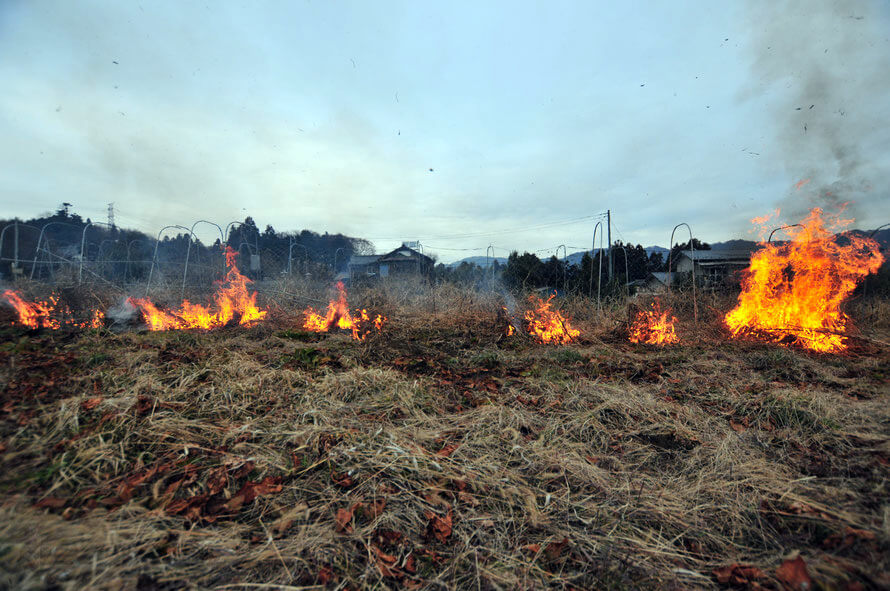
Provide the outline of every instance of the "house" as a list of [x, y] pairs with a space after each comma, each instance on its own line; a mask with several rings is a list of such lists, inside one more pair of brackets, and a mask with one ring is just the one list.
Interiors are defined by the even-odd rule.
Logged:
[[429, 275], [432, 271], [434, 264], [433, 260], [403, 243], [403, 245], [387, 254], [381, 255], [377, 262], [379, 270], [379, 275], [382, 277], [408, 275], [414, 274]]
[[753, 251], [748, 249], [730, 249], [726, 250], [683, 250], [677, 260], [676, 273], [690, 273], [694, 270], [697, 283], [709, 287], [713, 287], [738, 281], [739, 272], [749, 267], [751, 256]]
[[348, 279], [353, 280], [375, 276], [378, 272], [377, 262], [380, 255], [352, 255], [347, 263], [348, 275]]
[[348, 273], [351, 280], [374, 277], [430, 276], [435, 262], [430, 258], [403, 243], [400, 247], [388, 253], [380, 255], [353, 255], [348, 262]]
[[[676, 279], [676, 273], [660, 272], [650, 272], [646, 280], [639, 287], [640, 291], [651, 292], [656, 292], [665, 289], [670, 283]], [[636, 281], [631, 283], [636, 285]]]

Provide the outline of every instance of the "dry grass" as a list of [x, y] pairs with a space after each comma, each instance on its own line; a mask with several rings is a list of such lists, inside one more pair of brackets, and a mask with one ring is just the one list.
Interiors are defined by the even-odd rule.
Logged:
[[[774, 569], [791, 553], [801, 553], [814, 580], [829, 587], [888, 585], [890, 426], [888, 348], [871, 341], [857, 341], [852, 352], [837, 357], [724, 339], [714, 311], [726, 302], [703, 298], [697, 329], [683, 301], [670, 302], [682, 319], [681, 346], [661, 349], [627, 344], [621, 332], [626, 308], [611, 304], [599, 315], [582, 299], [563, 303], [582, 336], [573, 346], [549, 347], [502, 335], [504, 294], [392, 286], [356, 290], [350, 304], [384, 312], [391, 318], [384, 333], [359, 343], [343, 335], [308, 335], [299, 331], [292, 302], [326, 297], [320, 285], [265, 292], [276, 318], [265, 326], [205, 333], [84, 332], [30, 333], [3, 328], [2, 360], [0, 586], [21, 589], [393, 588], [472, 589], [711, 588], [721, 586], [711, 571], [736, 562], [757, 565], [765, 574], [759, 585], [779, 588]], [[242, 497], [250, 483], [264, 483], [254, 498]], [[867, 326], [867, 314], [859, 327], [876, 338], [887, 335]]]

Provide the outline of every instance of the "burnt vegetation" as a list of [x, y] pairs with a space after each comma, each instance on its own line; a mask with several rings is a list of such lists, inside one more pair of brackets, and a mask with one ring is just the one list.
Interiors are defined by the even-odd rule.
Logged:
[[11, 311], [2, 309], [0, 429], [0, 512], [0, 586], [23, 589], [137, 588], [157, 589], [242, 587], [444, 589], [800, 587], [811, 580], [828, 588], [876, 588], [888, 583], [887, 477], [890, 461], [887, 301], [871, 297], [854, 301], [848, 309], [862, 330], [844, 354], [828, 355], [763, 343], [728, 340], [715, 311], [729, 308], [724, 296], [708, 295], [697, 327], [682, 293], [666, 301], [678, 316], [679, 345], [663, 348], [627, 343], [627, 309], [614, 303], [598, 314], [585, 296], [560, 299], [557, 305], [582, 334], [565, 346], [545, 346], [521, 335], [506, 337], [502, 296], [447, 283], [437, 286], [381, 284], [351, 291], [349, 304], [381, 311], [391, 318], [383, 330], [354, 341], [347, 331], [320, 334], [299, 330], [301, 320], [293, 303], [263, 295], [271, 317], [254, 327], [226, 327], [215, 331], [119, 332], [102, 329], [29, 331], [11, 326]]

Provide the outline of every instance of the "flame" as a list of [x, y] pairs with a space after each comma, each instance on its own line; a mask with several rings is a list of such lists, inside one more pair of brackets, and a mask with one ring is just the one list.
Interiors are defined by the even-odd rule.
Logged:
[[567, 319], [562, 316], [560, 312], [550, 308], [551, 302], [556, 294], [554, 293], [545, 301], [532, 295], [530, 300], [536, 309], [526, 311], [525, 318], [528, 323], [528, 332], [542, 343], [567, 344], [580, 335], [580, 331], [571, 327]]
[[214, 296], [215, 312], [213, 307], [195, 304], [183, 299], [181, 307], [178, 311], [168, 311], [162, 310], [149, 300], [144, 298], [128, 298], [129, 303], [140, 310], [150, 330], [211, 329], [227, 325], [238, 316], [238, 324], [242, 326], [250, 326], [264, 319], [268, 312], [259, 308], [256, 303], [257, 294], [248, 292], [247, 285], [252, 281], [239, 272], [236, 263], [237, 252], [227, 246], [225, 252], [228, 270], [224, 279], [218, 283], [219, 287]]
[[664, 311], [660, 310], [660, 302], [652, 302], [650, 310], [640, 310], [629, 329], [629, 340], [633, 343], [642, 343], [656, 345], [665, 345], [679, 342], [679, 338], [675, 331], [676, 318], [670, 315], [670, 309]]
[[100, 328], [104, 326], [105, 316], [104, 312], [97, 310], [93, 310], [92, 315], [90, 320], [80, 324], [79, 327], [84, 328]]
[[57, 330], [64, 326], [73, 326], [79, 328], [101, 328], [104, 324], [105, 314], [99, 310], [93, 310], [89, 321], [78, 322], [73, 319], [70, 309], [64, 304], [60, 305], [58, 296], [54, 294], [50, 295], [47, 299], [33, 302], [28, 302], [17, 292], [10, 290], [5, 290], [2, 294], [9, 304], [16, 310], [19, 323], [31, 329], [45, 328]]
[[[884, 260], [876, 241], [847, 233], [843, 245], [825, 227], [821, 209], [815, 207], [801, 223], [802, 227], [793, 229], [791, 241], [780, 244], [761, 242], [761, 249], [754, 254], [745, 275], [737, 306], [725, 316], [724, 320], [733, 337], [745, 335], [755, 336], [773, 342], [788, 342], [819, 352], [834, 352], [846, 349], [844, 334], [850, 323], [849, 317], [841, 311], [841, 305], [862, 279], [879, 269]], [[845, 225], [851, 222], [834, 216], [833, 225]]]
[[354, 340], [364, 340], [372, 328], [380, 332], [387, 319], [379, 314], [372, 320], [365, 309], [357, 310], [354, 316], [350, 314], [347, 302], [347, 296], [344, 284], [339, 281], [336, 286], [338, 291], [338, 298], [329, 302], [326, 314], [321, 314], [310, 307], [305, 311], [306, 317], [303, 324], [303, 328], [309, 331], [318, 333], [327, 332], [334, 327], [351, 331]]
[[20, 323], [25, 326], [32, 329], [42, 328], [59, 329], [61, 326], [61, 322], [52, 316], [56, 309], [58, 303], [58, 299], [55, 295], [51, 295], [48, 300], [31, 302], [25, 301], [17, 292], [10, 290], [4, 290], [3, 295], [9, 304], [16, 310]]

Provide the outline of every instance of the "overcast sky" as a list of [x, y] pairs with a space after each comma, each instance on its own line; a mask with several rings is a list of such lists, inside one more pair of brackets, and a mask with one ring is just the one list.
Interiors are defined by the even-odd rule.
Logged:
[[748, 236], [749, 219], [781, 206], [788, 222], [812, 206], [852, 201], [858, 228], [890, 222], [890, 3], [813, 0], [746, 2], [683, 1], [645, 2], [276, 2], [158, 2], [1, 0], [0, 13], [0, 217], [31, 217], [69, 201], [76, 212], [100, 221], [113, 201], [118, 224], [155, 233], [162, 225], [208, 219], [223, 224], [252, 215], [261, 228], [338, 232], [373, 239], [379, 252], [417, 238], [444, 261], [485, 253], [485, 248], [538, 250], [589, 245], [596, 214], [611, 208], [614, 239], [666, 246], [673, 225], [685, 220], [704, 241]]

